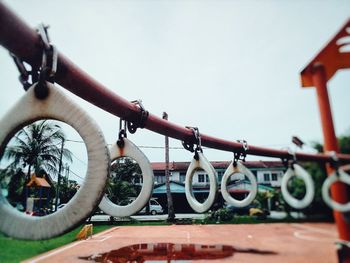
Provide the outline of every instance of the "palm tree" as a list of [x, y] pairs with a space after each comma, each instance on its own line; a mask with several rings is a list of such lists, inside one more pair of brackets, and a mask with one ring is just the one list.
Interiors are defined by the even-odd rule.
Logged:
[[18, 132], [5, 150], [4, 157], [10, 161], [10, 164], [8, 168], [13, 168], [11, 169], [22, 167], [27, 169], [26, 178], [26, 182], [30, 181], [31, 172], [33, 169], [36, 173], [43, 169], [50, 174], [57, 175], [61, 156], [71, 162], [72, 160], [72, 153], [66, 148], [62, 147], [65, 140], [65, 135], [59, 125], [55, 124], [51, 121], [44, 120], [42, 121], [35, 122], [25, 127]]

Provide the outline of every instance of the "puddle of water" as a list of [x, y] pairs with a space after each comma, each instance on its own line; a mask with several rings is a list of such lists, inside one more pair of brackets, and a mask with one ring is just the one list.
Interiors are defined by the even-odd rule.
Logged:
[[236, 247], [225, 245], [212, 245], [190, 244], [159, 243], [143, 243], [141, 244], [136, 244], [124, 247], [104, 253], [91, 255], [84, 257], [79, 257], [79, 259], [95, 262], [108, 262], [112, 263], [131, 262], [188, 262], [193, 260], [206, 259], [208, 260], [213, 259], [219, 259], [231, 257], [236, 253], [246, 253], [266, 255], [272, 255], [277, 253], [270, 251], [265, 251], [254, 249], [234, 248]]

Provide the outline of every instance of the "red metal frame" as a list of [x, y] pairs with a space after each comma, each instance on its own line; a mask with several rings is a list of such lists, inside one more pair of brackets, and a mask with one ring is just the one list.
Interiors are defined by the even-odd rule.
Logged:
[[[301, 73], [302, 86], [307, 87], [314, 86], [316, 89], [320, 114], [324, 139], [324, 151], [333, 151], [338, 152], [339, 148], [335, 132], [327, 87], [327, 83], [336, 72], [340, 69], [350, 68], [350, 52], [341, 52], [343, 47], [350, 44], [350, 41], [341, 41], [346, 37], [350, 37], [350, 19], [333, 38], [317, 55], [305, 68]], [[334, 211], [334, 215], [338, 230], [339, 236], [342, 240], [350, 241], [350, 223], [345, 220], [342, 213]], [[331, 188], [332, 197], [338, 202], [345, 203], [350, 200], [350, 194], [344, 184], [333, 184]], [[327, 171], [329, 175], [334, 171], [328, 164]], [[345, 258], [343, 262], [350, 262], [350, 258]]]
[[[56, 82], [69, 91], [112, 114], [130, 121], [135, 121], [139, 116], [139, 111], [138, 107], [114, 93], [92, 78], [79, 68], [63, 55], [59, 53], [58, 64], [58, 70], [55, 77]], [[0, 1], [0, 44], [18, 57], [35, 67], [40, 64], [42, 51], [39, 38], [37, 33]], [[181, 140], [193, 140], [192, 132], [186, 128], [164, 120], [152, 114], [150, 114], [146, 124], [146, 128], [157, 133]], [[202, 134], [202, 145], [220, 150], [233, 152], [242, 151], [242, 145], [239, 143], [225, 140]], [[247, 154], [281, 158], [286, 158], [290, 157], [289, 151], [265, 148], [250, 145]], [[332, 160], [330, 156], [325, 154], [314, 154], [296, 153], [297, 160], [306, 161], [328, 162]], [[350, 163], [350, 155], [338, 154], [341, 163]]]

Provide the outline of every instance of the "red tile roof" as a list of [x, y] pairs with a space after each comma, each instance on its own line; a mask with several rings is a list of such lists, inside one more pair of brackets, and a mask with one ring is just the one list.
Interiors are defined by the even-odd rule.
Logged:
[[30, 187], [46, 187], [50, 188], [51, 187], [49, 183], [45, 180], [45, 178], [36, 177], [36, 175], [32, 174], [31, 180], [28, 182], [27, 186]]

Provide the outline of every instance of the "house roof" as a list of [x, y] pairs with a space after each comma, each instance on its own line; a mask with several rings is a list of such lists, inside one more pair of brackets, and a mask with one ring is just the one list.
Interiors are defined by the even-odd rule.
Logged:
[[49, 183], [47, 182], [45, 178], [42, 178], [38, 177], [34, 174], [32, 174], [31, 179], [28, 183], [27, 186], [30, 187], [46, 187], [50, 188], [51, 187]]
[[[243, 164], [248, 168], [256, 168], [260, 169], [269, 168], [284, 168], [284, 166], [282, 162], [278, 161], [247, 161]], [[169, 170], [172, 171], [178, 171], [187, 170], [190, 164], [190, 162], [170, 162], [169, 165]], [[212, 161], [211, 163], [215, 169], [226, 169], [230, 163], [230, 161]], [[151, 162], [152, 169], [155, 171], [164, 171], [165, 169], [165, 162], [153, 162], [152, 164]]]

